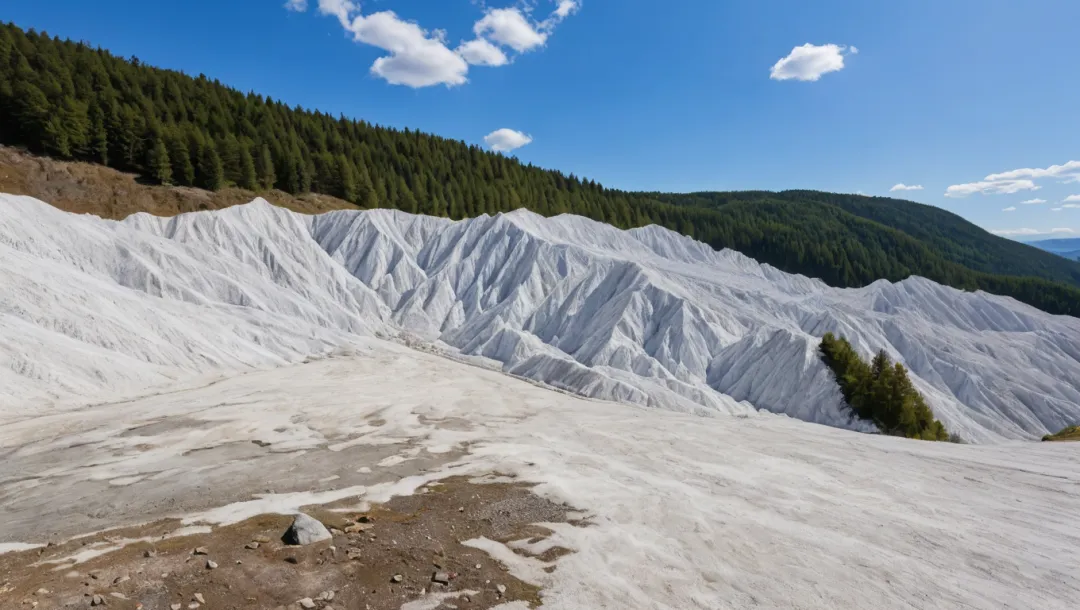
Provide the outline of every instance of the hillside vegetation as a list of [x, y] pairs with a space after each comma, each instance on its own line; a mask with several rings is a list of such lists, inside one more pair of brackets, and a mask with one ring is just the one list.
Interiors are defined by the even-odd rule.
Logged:
[[920, 393], [915, 389], [903, 365], [891, 361], [884, 350], [880, 351], [870, 364], [866, 363], [843, 337], [839, 338], [828, 332], [821, 341], [820, 352], [825, 362], [829, 366], [849, 408], [860, 419], [871, 421], [885, 434], [932, 441], [960, 440], [950, 436], [941, 422], [936, 419]]
[[839, 287], [863, 286], [879, 279], [900, 280], [915, 274], [958, 288], [1007, 295], [1051, 313], [1080, 315], [1080, 265], [991, 235], [941, 210], [893, 200], [803, 192], [672, 195], [618, 191], [561, 172], [542, 169], [462, 142], [291, 107], [257, 94], [239, 92], [214, 80], [146, 66], [136, 58], [118, 58], [103, 50], [0, 24], [0, 142], [58, 159], [90, 162], [141, 175], [149, 183], [239, 193], [272, 191], [302, 199], [312, 192], [364, 208], [390, 207], [416, 213], [461, 218], [527, 208], [544, 215], [574, 213], [625, 228], [655, 223], [692, 236], [717, 248], [729, 247], [790, 272], [807, 274]]

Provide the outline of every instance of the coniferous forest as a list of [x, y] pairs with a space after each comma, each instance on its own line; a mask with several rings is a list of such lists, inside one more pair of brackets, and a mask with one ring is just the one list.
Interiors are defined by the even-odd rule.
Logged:
[[921, 395], [914, 387], [904, 366], [898, 362], [894, 364], [883, 350], [878, 353], [870, 364], [866, 363], [844, 338], [839, 338], [828, 332], [822, 339], [819, 350], [826, 364], [830, 367], [848, 406], [855, 415], [861, 419], [871, 421], [885, 434], [923, 440], [940, 441], [959, 441], [958, 437], [949, 435], [942, 423], [937, 420]]
[[278, 189], [294, 194], [313, 192], [336, 196], [361, 208], [390, 207], [410, 212], [459, 218], [527, 208], [544, 215], [575, 213], [625, 228], [657, 223], [719, 248], [731, 248], [783, 270], [816, 277], [833, 286], [858, 287], [880, 279], [897, 281], [916, 274], [963, 290], [980, 290], [1010, 296], [1051, 313], [1080, 316], [1080, 264], [990, 234], [941, 209], [897, 200], [801, 191], [679, 194], [637, 193], [605, 188], [596, 182], [541, 168], [461, 142], [406, 129], [398, 130], [294, 107], [254, 93], [242, 93], [215, 80], [147, 66], [135, 58], [119, 58], [106, 51], [0, 23], [0, 143], [61, 159], [86, 161], [136, 173], [156, 183], [216, 190], [228, 185], [256, 191]]

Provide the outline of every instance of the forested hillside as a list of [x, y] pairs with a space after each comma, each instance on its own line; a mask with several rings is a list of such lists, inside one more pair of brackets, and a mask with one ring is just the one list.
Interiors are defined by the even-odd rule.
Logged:
[[556, 171], [542, 169], [456, 141], [409, 130], [402, 131], [289, 106], [253, 93], [244, 94], [213, 80], [155, 68], [92, 47], [0, 24], [0, 142], [56, 158], [88, 161], [139, 174], [149, 181], [215, 190], [228, 186], [257, 191], [275, 188], [293, 194], [312, 192], [335, 196], [361, 207], [391, 207], [413, 212], [459, 218], [526, 207], [545, 215], [575, 213], [625, 228], [654, 223], [688, 234], [717, 248], [730, 247], [787, 271], [815, 276], [835, 286], [860, 286], [882, 278], [897, 281], [915, 273], [962, 289], [978, 289], [1008, 295], [1052, 313], [1080, 315], [1080, 265], [1059, 259], [1061, 266], [1046, 263], [1036, 249], [1009, 244], [957, 218], [956, 227], [922, 226], [915, 204], [814, 193], [759, 193], [667, 195], [618, 191]]

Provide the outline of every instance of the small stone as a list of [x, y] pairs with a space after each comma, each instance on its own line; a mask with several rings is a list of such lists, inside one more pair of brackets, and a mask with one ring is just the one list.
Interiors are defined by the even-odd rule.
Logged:
[[181, 610], [182, 607], [182, 603], [174, 603], [170, 605], [170, 610]]
[[352, 548], [346, 549], [346, 557], [350, 560], [357, 560], [361, 559], [362, 553], [360, 549]]
[[482, 564], [479, 564], [479, 563], [475, 565], [475, 569], [482, 569]]
[[464, 507], [459, 507], [458, 512], [462, 513], [466, 510], [465, 509]]
[[104, 597], [96, 594], [92, 596], [91, 602], [91, 606], [101, 606], [106, 605], [106, 601]]
[[126, 575], [123, 575], [114, 579], [113, 584], [114, 586], [126, 582], [130, 580], [130, 576]]
[[194, 549], [193, 554], [196, 555], [208, 555], [209, 553], [207, 547], [198, 547]]
[[242, 561], [240, 560], [236, 560], [236, 564], [238, 565], [242, 565]]
[[254, 542], [260, 543], [263, 544], [268, 543], [271, 541], [270, 537], [264, 535], [260, 535], [253, 538]]
[[250, 550], [254, 550], [259, 548], [260, 543], [256, 541], [252, 541], [245, 545], [245, 548]]
[[194, 610], [200, 607], [200, 604], [197, 602], [192, 602], [188, 604], [187, 608], [190, 610]]
[[464, 602], [468, 603], [472, 601], [471, 600], [470, 596], [465, 596], [462, 598]]
[[450, 580], [450, 577], [448, 573], [441, 571], [439, 571], [434, 573], [432, 577], [432, 581], [439, 584], [448, 585]]
[[161, 574], [161, 578], [163, 579], [168, 578], [169, 574], [168, 572], [164, 572]]
[[500, 584], [495, 587], [500, 595], [505, 594], [505, 593], [507, 589], [505, 585]]
[[328, 590], [321, 593], [318, 597], [319, 600], [328, 602], [333, 600], [335, 596], [334, 591]]
[[303, 513], [300, 513], [296, 515], [292, 524], [283, 537], [283, 541], [287, 544], [294, 545], [308, 545], [333, 538], [325, 526], [317, 520]]
[[35, 593], [35, 595], [47, 595], [49, 592], [49, 590], [44, 588], [39, 588]]
[[403, 576], [400, 574], [396, 574], [391, 578], [392, 582], [399, 583], [403, 581]]
[[117, 599], [126, 600], [127, 598], [123, 593], [117, 592], [111, 592], [110, 595], [115, 598]]
[[310, 598], [304, 598], [297, 601], [298, 605], [307, 610], [313, 609], [317, 607], [316, 603]]
[[206, 568], [211, 570], [217, 568], [218, 564], [212, 560], [208, 560], [206, 563]]
[[201, 593], [195, 593], [193, 597], [195, 601], [199, 602], [200, 604], [204, 604], [206, 603], [204, 597]]

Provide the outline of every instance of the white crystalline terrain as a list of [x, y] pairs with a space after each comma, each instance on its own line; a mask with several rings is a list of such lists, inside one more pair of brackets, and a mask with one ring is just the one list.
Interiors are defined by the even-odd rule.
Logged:
[[588, 396], [686, 412], [748, 413], [760, 409], [839, 427], [865, 428], [844, 414], [837, 389], [816, 354], [817, 340], [828, 330], [843, 335], [867, 354], [882, 347], [910, 368], [933, 409], [950, 430], [976, 442], [1035, 438], [1080, 420], [1080, 320], [1049, 315], [1008, 298], [957, 291], [920, 278], [850, 290], [833, 289], [806, 277], [787, 274], [731, 251], [720, 251], [656, 226], [624, 232], [574, 215], [546, 219], [526, 211], [456, 222], [383, 210], [304, 216], [259, 201], [221, 211], [162, 218], [140, 214], [119, 222], [64, 213], [31, 198], [0, 195], [0, 421], [10, 421], [202, 376], [283, 364], [344, 348], [363, 348], [365, 335], [403, 330], [500, 363], [504, 371]]

